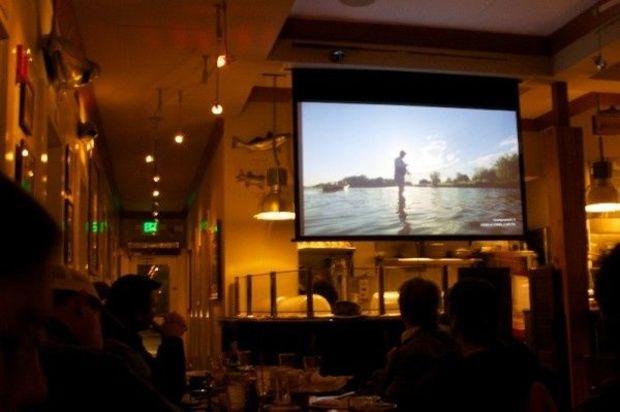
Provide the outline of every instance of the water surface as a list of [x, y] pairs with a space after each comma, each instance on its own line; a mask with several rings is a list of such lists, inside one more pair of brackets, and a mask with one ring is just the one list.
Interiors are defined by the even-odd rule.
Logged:
[[508, 234], [517, 235], [522, 232], [522, 213], [519, 189], [491, 188], [421, 187], [406, 187], [400, 200], [397, 187], [385, 187], [383, 188], [350, 188], [346, 191], [323, 193], [319, 188], [304, 188], [303, 198], [304, 202], [304, 234], [310, 236], [339, 236], [406, 235], [487, 235], [491, 234], [504, 235]]

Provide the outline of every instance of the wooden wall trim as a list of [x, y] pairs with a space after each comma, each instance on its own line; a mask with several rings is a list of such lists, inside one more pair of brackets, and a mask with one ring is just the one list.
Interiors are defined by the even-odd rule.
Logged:
[[330, 20], [303, 19], [292, 17], [286, 21], [280, 33], [279, 39], [304, 40], [326, 42], [344, 42], [415, 47], [478, 51], [494, 53], [526, 55], [549, 55], [550, 51], [547, 38], [540, 36], [512, 34], [491, 32], [389, 24], [350, 22]]

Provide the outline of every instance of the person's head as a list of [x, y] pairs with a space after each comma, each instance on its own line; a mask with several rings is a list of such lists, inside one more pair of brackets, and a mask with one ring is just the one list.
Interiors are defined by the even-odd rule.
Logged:
[[609, 254], [602, 259], [599, 270], [595, 277], [595, 294], [603, 319], [606, 331], [616, 350], [620, 352], [620, 244], [617, 244]]
[[403, 158], [406, 154], [407, 153], [403, 150], [401, 150], [399, 154], [400, 158]]
[[0, 410], [12, 411], [20, 405], [36, 402], [45, 396], [46, 384], [39, 364], [36, 344], [45, 317], [48, 313], [51, 300], [51, 291], [47, 277], [46, 267], [48, 258], [55, 246], [59, 232], [52, 218], [25, 192], [15, 184], [0, 174], [0, 222], [4, 236], [2, 244], [2, 259], [0, 259]]
[[110, 288], [106, 301], [106, 308], [115, 316], [124, 323], [125, 326], [135, 331], [139, 331], [147, 329], [152, 323], [155, 314], [154, 310], [155, 300], [155, 292], [161, 287], [160, 283], [146, 276], [133, 274], [129, 274], [121, 277], [114, 282]]
[[491, 343], [497, 338], [498, 328], [498, 295], [492, 284], [485, 280], [473, 278], [460, 279], [453, 287], [448, 294], [447, 305], [448, 315], [452, 331], [457, 339], [471, 344], [484, 346]]
[[99, 349], [103, 347], [101, 323], [101, 302], [93, 285], [85, 276], [74, 270], [59, 266], [52, 269], [53, 307], [52, 317], [66, 327], [79, 345]]
[[432, 282], [421, 278], [413, 278], [403, 283], [400, 288], [398, 301], [402, 319], [408, 327], [413, 327], [417, 326], [425, 328], [433, 328], [437, 326], [439, 302], [440, 300], [440, 295], [438, 287]]

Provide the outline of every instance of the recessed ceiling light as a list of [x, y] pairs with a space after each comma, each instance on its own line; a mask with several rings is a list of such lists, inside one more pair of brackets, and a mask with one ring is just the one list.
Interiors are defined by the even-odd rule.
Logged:
[[374, 3], [375, 3], [376, 0], [341, 0], [339, 1], [345, 5], [353, 7], [363, 7], [368, 6]]

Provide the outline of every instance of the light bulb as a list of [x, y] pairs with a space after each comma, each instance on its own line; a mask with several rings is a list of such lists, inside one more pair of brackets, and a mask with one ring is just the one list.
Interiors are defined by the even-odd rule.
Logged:
[[156, 183], [160, 181], [160, 177], [159, 175], [155, 175], [154, 177], [153, 175], [153, 181]]
[[150, 163], [154, 162], [154, 156], [150, 154], [148, 154], [145, 158], [146, 163]]
[[41, 156], [41, 162], [43, 163], [47, 163], [48, 161], [48, 155], [47, 153], [43, 153]]
[[182, 144], [185, 138], [184, 133], [180, 132], [178, 132], [174, 137], [174, 141], [178, 144]]
[[216, 104], [215, 102], [211, 108], [211, 111], [214, 115], [218, 116], [222, 114], [223, 113], [223, 109], [222, 105], [216, 102]]
[[227, 63], [227, 58], [226, 54], [220, 54], [222, 55], [218, 55], [216, 62], [217, 68], [221, 68], [225, 66]]
[[157, 196], [158, 198], [160, 194], [159, 190], [155, 189], [152, 193], [153, 197], [157, 198]]
[[153, 214], [152, 212], [153, 217], [157, 217], [159, 214], [159, 212], [157, 211], [153, 211]]
[[24, 148], [21, 152], [22, 157], [24, 157], [24, 158], [29, 156], [29, 152], [28, 149]]

